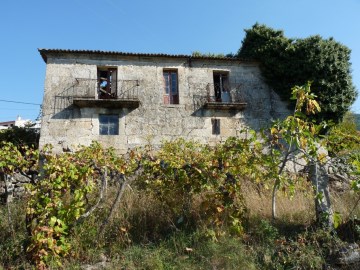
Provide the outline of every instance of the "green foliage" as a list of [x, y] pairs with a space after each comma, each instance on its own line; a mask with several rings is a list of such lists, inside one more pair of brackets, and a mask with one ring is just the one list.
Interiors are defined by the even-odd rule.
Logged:
[[33, 148], [37, 149], [39, 144], [39, 139], [40, 135], [39, 131], [35, 129], [31, 126], [19, 127], [15, 126], [8, 129], [2, 130], [0, 130], [0, 142], [10, 142], [15, 145], [32, 147]]
[[[16, 240], [6, 239], [6, 229], [1, 232], [0, 247], [8, 252], [0, 256], [0, 262], [7, 268], [22, 265], [24, 269], [30, 267], [23, 254], [23, 244], [27, 242], [28, 254], [39, 269], [49, 267], [53, 269], [76, 269], [85, 263], [97, 263], [101, 253], [111, 260], [108, 264], [109, 268], [116, 268], [120, 265], [129, 269], [275, 269], [321, 269], [328, 257], [329, 250], [334, 247], [333, 240], [320, 231], [304, 232], [293, 226], [290, 237], [282, 227], [270, 222], [262, 215], [258, 221], [249, 220], [243, 192], [244, 179], [254, 181], [256, 185], [263, 186], [274, 183], [275, 176], [273, 170], [281, 159], [263, 151], [266, 141], [248, 132], [239, 138], [232, 138], [214, 148], [189, 141], [179, 140], [164, 143], [163, 147], [155, 152], [149, 148], [141, 152], [131, 152], [126, 158], [116, 156], [112, 150], [105, 150], [95, 143], [89, 147], [84, 147], [75, 153], [52, 154], [48, 149], [41, 153], [44, 164], [40, 179], [35, 185], [31, 186], [27, 206], [20, 206], [15, 222], [21, 221], [14, 229], [21, 232]], [[108, 188], [108, 201], [98, 210], [81, 224], [78, 219], [94, 204], [100, 192], [105, 171], [110, 175], [118, 173], [131, 176], [138, 165], [143, 168], [137, 172], [136, 186], [127, 190], [125, 201], [121, 201], [121, 207], [115, 214], [102, 239], [98, 238], [102, 220], [107, 216], [108, 208], [116, 192], [116, 185]], [[304, 115], [318, 107], [312, 102], [299, 102]], [[290, 135], [278, 131], [278, 144], [282, 136], [293, 136], [295, 143], [298, 129], [289, 128]], [[26, 210], [30, 237], [26, 236], [24, 220]], [[291, 179], [284, 174], [281, 179], [284, 188]], [[5, 220], [0, 214], [0, 229], [6, 228]], [[163, 224], [174, 226], [162, 235]], [[310, 93], [299, 87], [299, 97]], [[300, 121], [297, 127], [301, 128], [305, 124]], [[153, 233], [153, 237], [149, 239], [149, 233]], [[261, 197], [267, 196], [261, 192]]]
[[342, 156], [351, 154], [355, 154], [360, 152], [360, 135], [357, 130], [354, 115], [348, 112], [345, 116], [342, 122], [338, 124], [333, 126], [329, 131], [326, 137], [327, 147], [331, 156], [338, 156], [342, 155]]
[[340, 121], [358, 95], [352, 82], [350, 66], [350, 50], [345, 46], [337, 42], [332, 38], [324, 39], [319, 36], [313, 36], [303, 39], [289, 39], [285, 37], [283, 31], [275, 30], [264, 25], [256, 24], [250, 29], [245, 30], [246, 35], [238, 52], [237, 56], [241, 58], [249, 58], [261, 61], [261, 70], [268, 84], [285, 100], [289, 100], [291, 94], [290, 90], [293, 85], [304, 85], [308, 80], [312, 81], [312, 90], [318, 97], [322, 112], [316, 115], [317, 120], [332, 120], [336, 122]]
[[347, 113], [344, 118], [342, 122], [332, 127], [325, 138], [326, 145], [329, 150], [329, 155], [337, 159], [339, 164], [340, 162], [346, 173], [352, 174], [353, 177], [350, 183], [350, 186], [354, 191], [359, 192], [360, 190], [360, 135], [357, 129], [354, 115], [350, 113]]
[[353, 114], [356, 126], [358, 131], [360, 131], [360, 114]]
[[2, 141], [4, 142], [0, 142], [0, 173], [4, 173], [12, 176], [16, 172], [27, 172], [31, 170], [36, 170], [38, 163], [38, 151], [30, 148], [27, 146], [17, 146], [10, 142]]
[[279, 232], [277, 228], [267, 220], [261, 219], [259, 221], [253, 222], [253, 226], [252, 227], [248, 229], [251, 234], [252, 240], [261, 243], [265, 246], [265, 245], [269, 245], [272, 246], [275, 242], [276, 240], [279, 236]]
[[[241, 170], [237, 170], [241, 164], [248, 161], [241, 151], [245, 147], [249, 148], [251, 141], [245, 139], [241, 142], [234, 139], [230, 140], [223, 145], [213, 148], [194, 142], [179, 139], [174, 141], [164, 143], [162, 148], [154, 155], [150, 152], [144, 153], [142, 163], [145, 172], [138, 178], [138, 186], [148, 192], [155, 193], [158, 198], [162, 201], [164, 207], [174, 213], [178, 220], [174, 221], [179, 227], [189, 221], [191, 207], [194, 203], [194, 195], [201, 195], [202, 199], [200, 207], [204, 224], [209, 230], [209, 234], [215, 238], [223, 233], [222, 227], [230, 227], [233, 234], [242, 235], [242, 220], [246, 211], [240, 189], [241, 185], [238, 178], [240, 174]], [[247, 151], [245, 155], [250, 155]]]
[[[269, 176], [275, 180], [273, 187], [272, 210], [273, 219], [276, 219], [276, 194], [280, 186], [288, 185], [291, 193], [294, 193], [294, 183], [297, 179], [301, 179], [300, 173], [290, 173], [285, 169], [287, 164], [290, 160], [292, 155], [296, 154], [299, 158], [303, 158], [308, 163], [322, 163], [325, 157], [324, 154], [318, 154], [319, 142], [319, 132], [323, 127], [308, 120], [308, 116], [320, 112], [320, 107], [315, 98], [316, 97], [310, 90], [310, 82], [303, 86], [296, 86], [292, 88], [292, 99], [296, 100], [294, 114], [289, 116], [284, 120], [279, 120], [274, 123], [270, 130], [268, 142], [270, 149], [270, 154], [271, 158], [266, 160], [264, 164], [268, 166], [271, 173]], [[315, 195], [319, 199], [319, 192]]]
[[276, 253], [272, 255], [271, 264], [269, 267], [271, 269], [290, 269], [296, 267], [295, 269], [321, 269], [325, 263], [325, 256], [319, 252], [318, 243], [317, 241], [311, 242], [311, 239], [308, 239], [300, 234], [296, 239], [286, 239], [278, 240], [275, 247]]
[[[143, 149], [129, 152], [126, 156], [117, 156], [113, 149], [104, 149], [96, 142], [73, 153], [52, 154], [51, 147], [45, 147], [40, 153], [26, 146], [18, 147], [5, 141], [0, 149], [0, 173], [13, 174], [19, 171], [40, 170], [39, 179], [28, 186], [29, 195], [26, 210], [26, 222], [29, 235], [26, 252], [38, 269], [45, 269], [50, 266], [61, 267], [64, 258], [71, 256], [78, 258], [94, 258], [93, 253], [103, 250], [113, 255], [134, 248], [135, 260], [118, 259], [129, 268], [144, 267], [164, 269], [180, 266], [189, 269], [197, 262], [205, 269], [210, 267], [236, 269], [236, 265], [246, 265], [247, 269], [255, 268], [253, 260], [248, 260], [229, 250], [238, 244], [238, 240], [246, 237], [246, 224], [248, 220], [248, 210], [242, 189], [244, 179], [266, 188], [273, 185], [273, 199], [280, 188], [291, 196], [296, 190], [295, 182], [304, 179], [301, 174], [288, 172], [285, 168], [292, 154], [300, 154], [309, 162], [323, 162], [324, 156], [318, 153], [319, 133], [322, 127], [307, 119], [310, 115], [320, 112], [320, 107], [310, 89], [310, 83], [292, 88], [292, 98], [296, 101], [294, 114], [281, 121], [276, 121], [270, 129], [259, 134], [247, 129], [237, 138], [230, 138], [226, 141], [213, 147], [182, 139], [166, 142], [155, 152], [149, 144]], [[277, 227], [267, 221], [260, 221], [250, 233], [262, 246], [263, 258], [258, 260], [269, 269], [286, 269], [300, 265], [304, 269], [319, 269], [325, 258], [315, 250], [317, 242], [310, 237], [301, 235], [291, 239], [283, 236]], [[133, 193], [134, 203], [112, 219], [113, 227], [107, 229], [103, 238], [98, 237], [104, 228], [97, 220], [108, 220], [122, 191], [118, 190], [111, 208], [96, 212], [85, 227], [79, 227], [83, 220], [90, 215], [102, 200], [108, 178], [121, 187], [129, 182], [123, 181], [127, 176], [136, 178]], [[145, 249], [149, 256], [135, 250], [142, 243], [158, 245], [156, 250]], [[183, 262], [164, 259], [163, 254], [178, 259], [174, 252], [188, 258]], [[199, 232], [199, 236], [189, 239], [181, 234]], [[359, 174], [360, 159], [353, 158], [353, 162]], [[350, 144], [333, 151], [339, 152], [357, 144]], [[345, 124], [339, 130], [348, 131], [352, 124]], [[343, 134], [334, 129], [332, 134]], [[317, 198], [321, 198], [323, 194], [318, 191]], [[142, 204], [142, 210], [133, 206]], [[205, 262], [201, 256], [212, 259]], [[360, 186], [356, 180], [354, 190]], [[220, 252], [226, 252], [227, 257], [222, 256]], [[160, 245], [170, 238], [170, 242]], [[38, 165], [39, 156], [42, 166]], [[79, 245], [75, 249], [70, 245]], [[140, 258], [141, 264], [135, 263]]]
[[8, 206], [11, 208], [13, 226], [14, 234], [9, 231], [9, 228], [11, 225], [6, 217], [8, 213], [7, 209], [4, 205], [0, 204], [0, 269], [31, 269], [31, 264], [26, 259], [26, 255], [24, 252], [24, 245], [27, 240], [27, 234], [25, 228], [25, 200], [23, 201], [17, 201]]
[[133, 245], [124, 251], [122, 258], [119, 262], [125, 269], [204, 269], [257, 269], [253, 261], [240, 239], [228, 237], [220, 237], [217, 242], [212, 241], [203, 235], [200, 230], [190, 234], [185, 234], [182, 232], [177, 233], [165, 240], [161, 244], [155, 245], [154, 244], [145, 246]]
[[60, 265], [60, 258], [68, 255], [70, 251], [70, 244], [71, 232], [73, 228], [85, 212], [93, 206], [95, 202], [88, 199], [90, 195], [95, 192], [102, 196], [100, 189], [103, 187], [107, 173], [127, 174], [132, 164], [127, 164], [123, 158], [116, 156], [112, 149], [105, 150], [98, 143], [94, 143], [89, 147], [83, 147], [74, 153], [66, 153], [55, 155], [51, 153], [51, 148], [44, 148], [41, 154], [41, 158], [43, 163], [39, 181], [36, 184], [27, 186], [30, 194], [27, 210], [27, 226], [31, 236], [30, 244], [27, 248], [27, 252], [38, 268], [45, 269], [52, 261]]
[[221, 53], [217, 54], [213, 53], [202, 53], [199, 51], [196, 51], [192, 52], [192, 57], [197, 57], [214, 58], [228, 58], [226, 57], [231, 58], [235, 56], [231, 53], [224, 55], [226, 54]]
[[342, 244], [341, 240], [335, 235], [328, 231], [313, 227], [305, 227], [301, 224], [285, 223], [279, 223], [273, 224], [260, 218], [252, 221], [249, 230], [248, 243], [258, 264], [258, 269], [272, 269], [276, 270], [295, 269], [324, 269], [325, 265], [330, 265], [334, 260], [334, 249], [340, 248]]
[[352, 156], [352, 164], [354, 168], [353, 172], [354, 178], [350, 183], [351, 188], [356, 192], [360, 193], [360, 155], [358, 152], [357, 154]]

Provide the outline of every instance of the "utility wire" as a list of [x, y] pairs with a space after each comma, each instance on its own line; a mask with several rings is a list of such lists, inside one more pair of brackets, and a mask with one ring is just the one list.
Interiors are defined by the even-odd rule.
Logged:
[[23, 104], [34, 105], [38, 105], [40, 106], [41, 104], [34, 103], [24, 102], [16, 101], [8, 100], [4, 100], [0, 99], [0, 102], [2, 102], [14, 103]]

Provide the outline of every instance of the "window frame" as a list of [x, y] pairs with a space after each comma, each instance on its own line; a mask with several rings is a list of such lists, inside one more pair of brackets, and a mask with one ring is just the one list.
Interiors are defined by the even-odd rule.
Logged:
[[[163, 104], [168, 105], [175, 105], [179, 104], [179, 89], [178, 70], [176, 69], [163, 69]], [[173, 80], [176, 79], [176, 83], [175, 80]]]
[[117, 76], [118, 78], [117, 73], [118, 71], [116, 67], [105, 67], [107, 68], [98, 67], [97, 70], [97, 80], [98, 98], [101, 99], [113, 99], [117, 98]]
[[212, 126], [212, 135], [220, 135], [221, 133], [220, 119], [216, 118], [212, 118], [211, 120]]
[[230, 82], [229, 84], [230, 72], [228, 71], [215, 71], [214, 69], [213, 74], [214, 93], [215, 101], [218, 102], [223, 102], [223, 97], [221, 97], [225, 94], [229, 95], [230, 91]]
[[99, 114], [98, 118], [99, 122], [99, 135], [108, 135], [112, 136], [119, 135], [119, 115], [117, 114]]

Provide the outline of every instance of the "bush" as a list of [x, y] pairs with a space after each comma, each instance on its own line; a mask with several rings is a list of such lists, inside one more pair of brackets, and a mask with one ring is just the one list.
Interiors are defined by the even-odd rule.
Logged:
[[8, 129], [2, 130], [0, 130], [0, 142], [10, 142], [17, 146], [26, 146], [31, 147], [35, 149], [37, 149], [39, 145], [39, 142], [40, 134], [38, 130], [31, 127], [32, 126], [19, 127], [15, 126]]
[[350, 49], [332, 38], [324, 39], [318, 35], [302, 39], [290, 39], [285, 36], [283, 31], [279, 30], [275, 30], [265, 25], [256, 24], [250, 29], [245, 29], [246, 35], [237, 56], [241, 58], [252, 58], [260, 61], [262, 73], [269, 85], [287, 102], [291, 95], [291, 87], [295, 85], [303, 85], [308, 81], [312, 81], [312, 89], [318, 98], [322, 111], [315, 116], [318, 120], [332, 120], [339, 123], [357, 97], [357, 92], [352, 82], [350, 56]]

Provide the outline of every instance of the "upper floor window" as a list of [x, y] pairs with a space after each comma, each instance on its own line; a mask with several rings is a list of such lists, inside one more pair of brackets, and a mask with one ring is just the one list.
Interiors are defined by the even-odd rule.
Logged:
[[119, 116], [115, 114], [100, 114], [99, 117], [99, 134], [102, 135], [118, 135], [119, 133]]
[[164, 104], [179, 104], [178, 84], [178, 77], [177, 70], [165, 70], [163, 71], [164, 85]]
[[227, 72], [214, 72], [213, 75], [214, 89], [215, 101], [220, 102], [230, 102], [230, 92], [229, 77], [229, 73]]
[[116, 98], [117, 96], [117, 69], [115, 68], [99, 68], [98, 71], [98, 98], [101, 99], [109, 99]]

